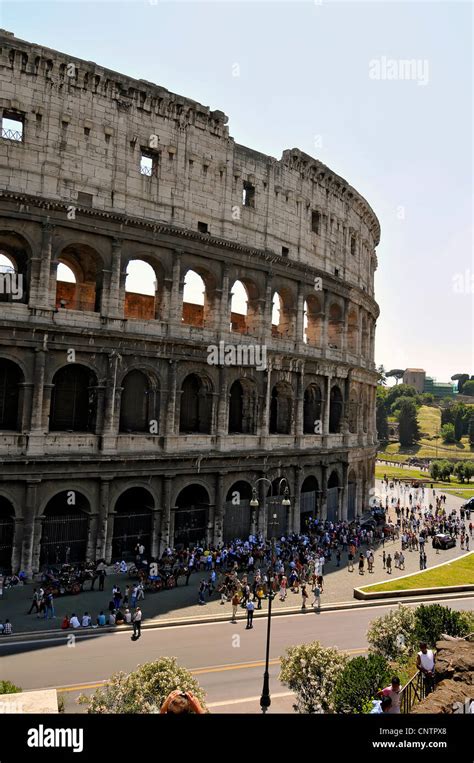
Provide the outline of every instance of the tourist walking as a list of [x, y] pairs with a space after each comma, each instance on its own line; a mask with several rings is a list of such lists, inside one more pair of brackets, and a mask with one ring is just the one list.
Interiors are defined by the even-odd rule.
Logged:
[[31, 606], [28, 612], [27, 613], [28, 615], [32, 613], [34, 607], [37, 614], [38, 613], [40, 609], [39, 604], [40, 599], [41, 599], [43, 594], [42, 593], [43, 589], [40, 589], [41, 593], [36, 590], [38, 589], [34, 588], [33, 590], [33, 594]]
[[232, 618], [231, 622], [236, 622], [236, 618], [237, 612], [239, 606], [240, 600], [239, 596], [237, 592], [235, 592], [233, 596], [231, 601], [232, 609]]
[[391, 553], [389, 553], [386, 559], [386, 569], [388, 574], [391, 574], [392, 570], [392, 558], [390, 554]]
[[315, 605], [319, 610], [321, 606], [321, 591], [318, 585], [316, 585], [313, 590], [313, 600], [312, 604], [313, 608]]
[[255, 608], [255, 605], [253, 601], [249, 600], [246, 605], [247, 615], [247, 622], [246, 629], [254, 628], [253, 627], [253, 616]]
[[141, 626], [142, 614], [141, 610], [139, 606], [137, 606], [134, 614], [132, 619], [133, 621], [133, 636], [134, 640], [138, 640], [141, 635]]

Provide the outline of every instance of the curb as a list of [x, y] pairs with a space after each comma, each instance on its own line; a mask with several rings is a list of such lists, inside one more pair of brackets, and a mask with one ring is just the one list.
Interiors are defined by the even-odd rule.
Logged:
[[[21, 632], [10, 637], [3, 636], [0, 640], [0, 646], [13, 645], [35, 640], [46, 640], [51, 639], [59, 641], [72, 635], [80, 638], [95, 637], [105, 633], [131, 632], [131, 626], [104, 626], [100, 628], [88, 628], [64, 631], [55, 631], [57, 630]], [[223, 615], [216, 614], [205, 616], [193, 616], [163, 620], [154, 619], [142, 622], [142, 630], [152, 630], [169, 627], [175, 627], [191, 625], [203, 625], [230, 622], [230, 613]], [[360, 608], [383, 606], [384, 601], [373, 600], [359, 601], [337, 602], [322, 606], [317, 612], [321, 614], [328, 612], [352, 610]], [[448, 595], [436, 589], [438, 593], [427, 596], [413, 591], [413, 602], [424, 602], [428, 600], [471, 598], [474, 585], [471, 590]], [[298, 607], [272, 610], [272, 618], [280, 616], [317, 614], [315, 609], [308, 607], [305, 611]], [[267, 618], [268, 609], [262, 611], [254, 610], [254, 619]], [[237, 622], [246, 620], [246, 614], [237, 614]], [[397, 596], [394, 591], [392, 598]], [[397, 603], [392, 601], [386, 603]]]

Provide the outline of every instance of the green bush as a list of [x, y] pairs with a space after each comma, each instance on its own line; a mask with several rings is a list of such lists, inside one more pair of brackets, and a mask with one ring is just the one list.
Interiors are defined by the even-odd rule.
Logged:
[[392, 672], [388, 662], [381, 654], [370, 654], [366, 657], [362, 656], [351, 659], [344, 668], [337, 681], [334, 693], [334, 708], [336, 713], [349, 714], [360, 714], [366, 712], [366, 708], [377, 692], [390, 683]]
[[436, 643], [441, 637], [442, 633], [452, 636], [465, 636], [469, 631], [467, 622], [460, 612], [438, 604], [430, 604], [428, 605], [421, 605], [415, 609], [415, 635], [417, 642], [426, 642], [429, 647], [434, 647]]
[[461, 610], [459, 613], [461, 617], [461, 620], [463, 625], [463, 629], [465, 629], [465, 635], [474, 633], [474, 611]]
[[296, 703], [293, 707], [299, 713], [309, 714], [334, 712], [333, 695], [337, 680], [348, 660], [347, 656], [341, 653], [336, 648], [324, 647], [318, 641], [310, 643], [287, 648], [286, 653], [281, 659], [280, 681], [291, 689], [296, 695]]
[[444, 443], [456, 443], [455, 429], [454, 425], [449, 423], [441, 426], [441, 435]]
[[392, 610], [386, 614], [370, 622], [367, 637], [370, 652], [379, 654], [389, 660], [394, 660], [410, 654], [415, 646], [414, 637], [415, 613], [410, 607], [399, 605], [397, 609]]
[[93, 714], [149, 714], [158, 713], [166, 697], [173, 691], [178, 689], [183, 692], [192, 692], [205, 710], [204, 699], [205, 693], [188, 670], [179, 666], [175, 658], [162, 657], [155, 661], [143, 664], [134, 671], [128, 674], [121, 672], [113, 675], [104, 687], [99, 689], [90, 697], [80, 695], [78, 703], [88, 705], [87, 712]]
[[22, 692], [22, 689], [11, 682], [7, 680], [0, 680], [0, 695], [5, 694], [9, 694], [18, 693]]

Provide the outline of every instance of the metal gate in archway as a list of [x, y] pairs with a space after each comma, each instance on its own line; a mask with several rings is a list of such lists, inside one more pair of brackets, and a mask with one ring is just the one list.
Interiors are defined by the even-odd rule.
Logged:
[[357, 486], [355, 482], [349, 482], [348, 485], [347, 513], [348, 521], [354, 520], [356, 515], [356, 504]]
[[62, 564], [66, 562], [81, 562], [85, 560], [86, 555], [89, 524], [89, 516], [83, 512], [64, 513], [60, 515], [46, 515], [42, 527], [40, 561], [40, 565]]
[[135, 558], [136, 554], [135, 549], [140, 542], [145, 548], [145, 554], [149, 554], [151, 547], [152, 514], [151, 510], [138, 512], [128, 511], [118, 511], [114, 517], [114, 526], [112, 548], [112, 558], [115, 560], [122, 560], [129, 561]]
[[317, 514], [316, 497], [316, 491], [300, 492], [300, 529], [302, 533], [309, 529], [309, 520], [315, 518]]
[[339, 498], [339, 488], [337, 487], [327, 488], [327, 518], [329, 521], [336, 522], [338, 518]]
[[223, 525], [223, 536], [224, 542], [228, 542], [238, 538], [242, 540], [247, 540], [249, 536], [250, 532], [252, 510], [250, 506], [250, 499], [245, 500], [240, 500], [239, 504], [235, 504], [231, 501], [226, 501], [224, 504], [225, 511]]
[[208, 504], [197, 504], [191, 507], [181, 508], [175, 508], [174, 513], [174, 541], [175, 545], [182, 545], [186, 546], [199, 543], [204, 542], [207, 534], [208, 508]]
[[11, 566], [12, 553], [14, 533], [14, 521], [13, 517], [5, 517], [0, 519], [0, 573], [8, 574], [12, 571]]

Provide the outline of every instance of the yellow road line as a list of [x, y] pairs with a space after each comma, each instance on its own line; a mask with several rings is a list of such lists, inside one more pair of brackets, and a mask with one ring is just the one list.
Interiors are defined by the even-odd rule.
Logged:
[[[265, 661], [256, 661], [254, 662], [229, 664], [229, 665], [212, 666], [194, 669], [189, 670], [192, 675], [201, 675], [211, 673], [227, 672], [233, 670], [241, 670], [258, 668], [265, 665]], [[99, 682], [69, 686], [63, 687], [64, 686], [46, 687], [55, 689], [60, 692], [73, 692], [91, 689], [99, 688], [103, 686], [107, 683], [107, 679]], [[342, 651], [347, 654], [362, 654], [366, 652], [366, 649], [347, 649]], [[269, 661], [269, 666], [277, 665], [281, 662], [279, 658], [274, 658]]]

